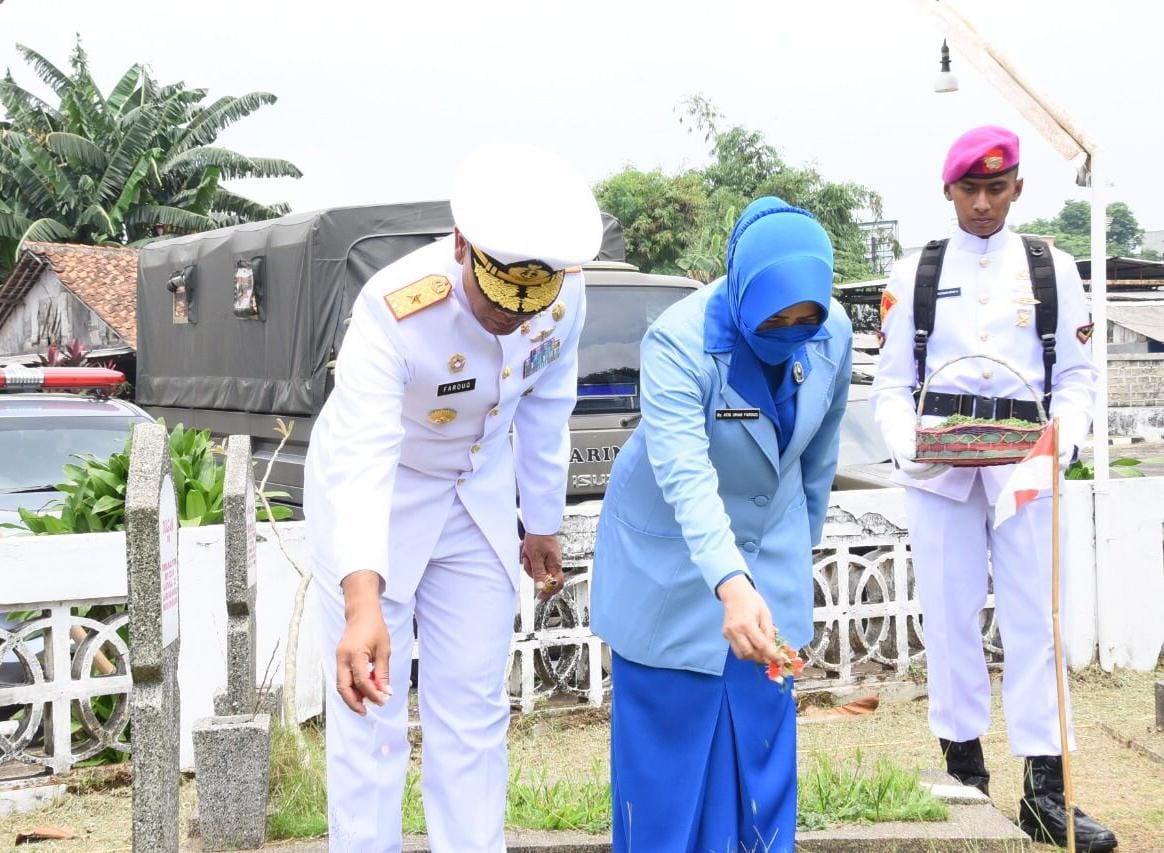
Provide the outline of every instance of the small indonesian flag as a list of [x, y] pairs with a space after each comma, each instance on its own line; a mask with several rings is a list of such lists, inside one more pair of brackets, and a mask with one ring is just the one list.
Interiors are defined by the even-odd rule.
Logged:
[[1052, 488], [1053, 478], [1057, 474], [1054, 450], [1054, 435], [1055, 423], [1051, 422], [1045, 427], [1033, 448], [1015, 467], [1005, 484], [995, 506], [995, 519], [993, 527], [997, 528], [1038, 496], [1039, 492]]

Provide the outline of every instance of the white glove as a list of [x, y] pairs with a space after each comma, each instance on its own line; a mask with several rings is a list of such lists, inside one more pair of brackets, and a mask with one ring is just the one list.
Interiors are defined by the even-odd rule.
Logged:
[[911, 426], [908, 432], [903, 430], [898, 430], [894, 435], [890, 448], [893, 454], [895, 466], [909, 477], [920, 480], [930, 479], [950, 470], [951, 466], [937, 463], [915, 461], [916, 451], [916, 436]]
[[1077, 448], [1082, 444], [1090, 429], [1090, 420], [1085, 416], [1080, 416], [1069, 413], [1059, 415], [1059, 465], [1061, 471], [1066, 469], [1070, 464]]

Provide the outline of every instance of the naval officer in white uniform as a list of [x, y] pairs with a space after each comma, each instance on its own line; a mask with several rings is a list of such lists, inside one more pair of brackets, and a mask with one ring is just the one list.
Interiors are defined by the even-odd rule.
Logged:
[[[989, 780], [979, 739], [990, 724], [991, 690], [978, 621], [987, 596], [989, 554], [997, 616], [1004, 650], [1003, 704], [1011, 750], [1025, 760], [1020, 826], [1038, 840], [1065, 845], [1066, 827], [1051, 615], [1051, 500], [1045, 494], [994, 530], [994, 506], [1013, 467], [961, 468], [914, 462], [917, 378], [914, 293], [919, 264], [933, 263], [919, 254], [896, 263], [881, 300], [881, 358], [873, 389], [875, 415], [898, 469], [894, 479], [906, 486], [906, 507], [913, 562], [924, 623], [930, 727], [939, 739], [951, 774], [987, 793]], [[933, 426], [954, 413], [985, 418], [1038, 420], [1034, 399], [1022, 380], [1041, 393], [1050, 379], [1050, 415], [1060, 417], [1061, 464], [1066, 465], [1089, 432], [1097, 371], [1090, 355], [1091, 322], [1074, 259], [1059, 250], [1035, 247], [1039, 259], [1049, 250], [1055, 284], [1045, 302], [1057, 302], [1057, 322], [1053, 328], [1054, 361], [1048, 368], [1038, 330], [1040, 306], [1023, 240], [1005, 226], [1010, 205], [1022, 194], [1018, 137], [1006, 129], [990, 126], [967, 131], [949, 150], [942, 173], [944, 196], [953, 203], [958, 222], [941, 257], [934, 301], [934, 324], [924, 351], [925, 376], [934, 377], [926, 396], [924, 426]], [[1116, 846], [1115, 835], [1077, 810], [1075, 833], [1079, 850], [1108, 851]], [[983, 354], [1011, 364], [1022, 377], [991, 361], [969, 358], [933, 374], [952, 358]]]
[[[529, 146], [491, 146], [470, 156], [457, 173], [451, 197], [455, 234], [412, 253], [375, 274], [361, 291], [337, 362], [335, 386], [311, 434], [305, 477], [307, 535], [314, 566], [329, 689], [326, 707], [330, 850], [337, 851], [400, 851], [401, 800], [409, 758], [407, 703], [415, 616], [421, 651], [419, 706], [423, 733], [422, 790], [429, 840], [434, 853], [496, 853], [505, 849], [503, 829], [507, 780], [506, 731], [510, 712], [503, 678], [513, 629], [519, 566], [523, 564], [544, 596], [561, 587], [561, 554], [556, 535], [564, 508], [569, 449], [568, 421], [577, 395], [577, 345], [585, 314], [584, 281], [577, 265], [597, 255], [603, 228], [594, 198], [584, 180], [554, 156]], [[525, 537], [519, 543], [516, 507], [519, 494]]]

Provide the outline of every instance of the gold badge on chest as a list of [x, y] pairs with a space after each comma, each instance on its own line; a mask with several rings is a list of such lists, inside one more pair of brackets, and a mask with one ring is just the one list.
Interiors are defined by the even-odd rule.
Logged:
[[438, 408], [430, 411], [427, 416], [429, 421], [434, 424], [439, 425], [447, 424], [454, 420], [457, 415], [457, 410], [450, 408]]
[[456, 374], [462, 372], [466, 365], [467, 361], [466, 357], [462, 354], [457, 353], [450, 357], [448, 361], [448, 368], [450, 372]]

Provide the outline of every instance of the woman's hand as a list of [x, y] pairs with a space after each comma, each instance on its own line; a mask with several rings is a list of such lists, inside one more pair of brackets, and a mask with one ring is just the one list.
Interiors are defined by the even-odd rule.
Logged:
[[777, 649], [775, 645], [775, 629], [769, 608], [746, 576], [741, 574], [724, 581], [717, 589], [716, 593], [724, 607], [723, 635], [728, 641], [737, 658], [764, 664], [777, 660]]

